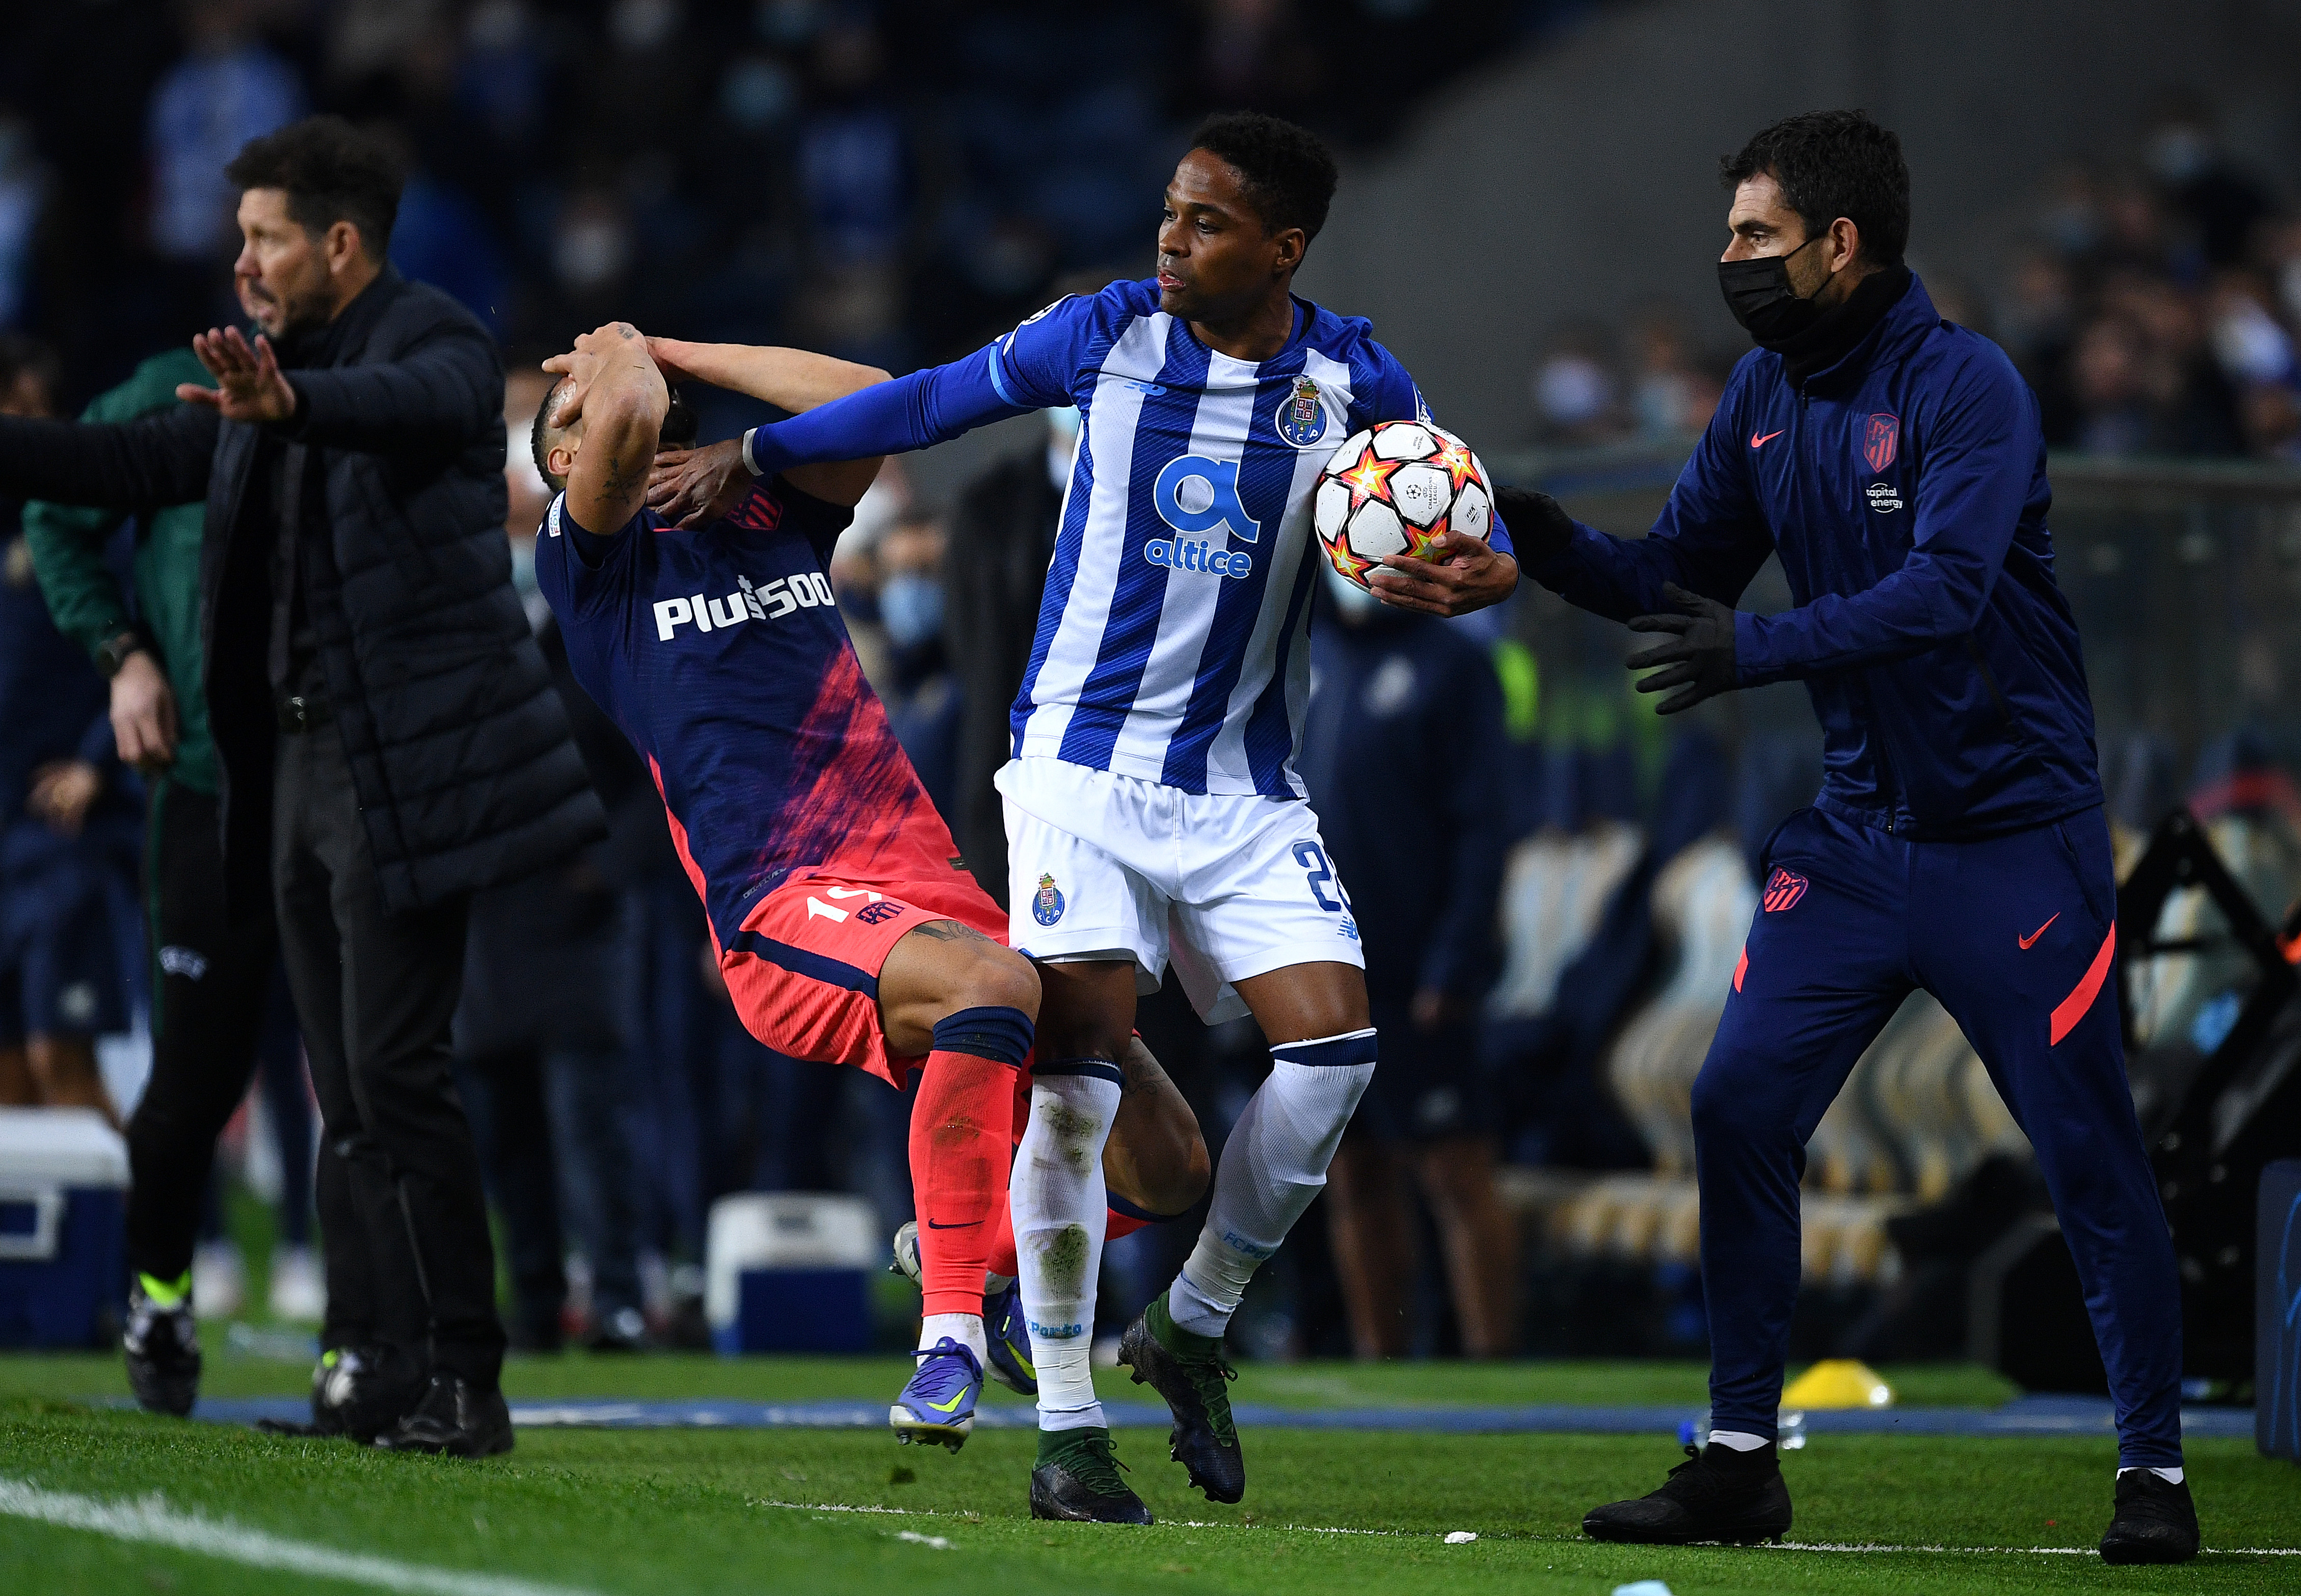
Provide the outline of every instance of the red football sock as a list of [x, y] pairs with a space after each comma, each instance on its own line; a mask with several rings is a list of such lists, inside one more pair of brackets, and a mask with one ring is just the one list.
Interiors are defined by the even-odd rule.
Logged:
[[[995, 1233], [1006, 1231], [1007, 1190], [1010, 1163], [1014, 1066], [972, 1054], [938, 1050], [926, 1057], [910, 1122], [908, 1152], [918, 1229], [924, 1314], [981, 1314], [986, 1257], [993, 1249]], [[1005, 1242], [1008, 1273], [1014, 1268], [1011, 1234]]]

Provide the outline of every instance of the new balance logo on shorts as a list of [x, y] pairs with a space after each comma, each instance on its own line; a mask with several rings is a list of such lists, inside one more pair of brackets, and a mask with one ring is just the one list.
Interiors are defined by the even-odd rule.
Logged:
[[1774, 913], [1785, 911], [1795, 906], [1803, 896], [1809, 885], [1808, 879], [1777, 866], [1769, 880], [1762, 899], [1764, 912]]
[[692, 623], [699, 634], [732, 627], [750, 620], [776, 620], [799, 609], [836, 605], [829, 580], [821, 571], [771, 579], [756, 586], [748, 576], [738, 576], [738, 590], [719, 600], [701, 593], [657, 601], [652, 606], [659, 640], [670, 641], [681, 625]]

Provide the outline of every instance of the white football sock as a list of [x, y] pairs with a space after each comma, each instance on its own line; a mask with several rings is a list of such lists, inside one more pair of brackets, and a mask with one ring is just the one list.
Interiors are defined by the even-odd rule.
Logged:
[[924, 1316], [919, 1336], [918, 1355], [922, 1358], [945, 1337], [957, 1341], [973, 1352], [979, 1366], [987, 1367], [987, 1341], [983, 1319], [979, 1315], [959, 1314], [935, 1314]]
[[1767, 1438], [1748, 1433], [1712, 1430], [1709, 1436], [1709, 1443], [1721, 1446], [1737, 1452], [1755, 1451], [1771, 1443]]
[[1254, 1094], [1224, 1144], [1209, 1211], [1200, 1238], [1167, 1293], [1168, 1312], [1178, 1328], [1206, 1336], [1223, 1334], [1256, 1267], [1272, 1255], [1321, 1189], [1341, 1136], [1375, 1071], [1376, 1032], [1371, 1029], [1272, 1048], [1273, 1072]]
[[[2181, 1466], [2166, 1467], [2151, 1466], [2149, 1471], [2169, 1483], [2181, 1484], [2185, 1478], [2185, 1469]], [[2117, 1472], [2118, 1478], [2132, 1471], [2132, 1467], [2140, 1466], [2121, 1466]]]
[[1092, 1385], [1090, 1359], [1099, 1272], [1107, 1227], [1107, 1196], [1101, 1157], [1121, 1094], [1119, 1071], [1107, 1060], [1073, 1060], [1033, 1069], [1029, 1123], [1014, 1157], [1008, 1199], [1018, 1261], [1021, 1304], [1027, 1322], [1039, 1385], [1038, 1417], [1042, 1431], [1106, 1426]]

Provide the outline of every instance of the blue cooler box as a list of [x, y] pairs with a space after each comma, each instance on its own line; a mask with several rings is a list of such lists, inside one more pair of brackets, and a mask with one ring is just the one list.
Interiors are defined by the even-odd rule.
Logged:
[[2301, 1461], [2301, 1158], [2271, 1162], [2263, 1170], [2259, 1189], [2257, 1243], [2255, 1423], [2257, 1446], [2262, 1454]]
[[104, 1347], [116, 1335], [125, 1306], [124, 1198], [130, 1172], [124, 1142], [94, 1110], [83, 1108], [0, 1108], [0, 1349]]
[[712, 1207], [707, 1230], [706, 1309], [715, 1348], [723, 1355], [775, 1352], [860, 1353], [872, 1349], [871, 1280], [886, 1256], [886, 1242], [871, 1204], [858, 1198], [838, 1194], [743, 1193], [722, 1198]]

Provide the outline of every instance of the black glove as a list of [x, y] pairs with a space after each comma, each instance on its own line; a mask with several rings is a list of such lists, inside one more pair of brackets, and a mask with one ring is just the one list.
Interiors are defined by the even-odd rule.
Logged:
[[1735, 611], [1730, 607], [1668, 583], [1664, 595], [1680, 614], [1659, 614], [1635, 617], [1627, 623], [1633, 631], [1670, 634], [1662, 640], [1626, 660], [1627, 669], [1667, 666], [1636, 681], [1636, 690], [1648, 693], [1682, 688], [1658, 706], [1658, 713], [1665, 715], [1681, 712], [1711, 697], [1736, 689], [1737, 683], [1735, 657]]
[[1564, 553], [1573, 535], [1574, 522], [1554, 497], [1536, 490], [1505, 486], [1496, 492], [1496, 506], [1521, 565]]

